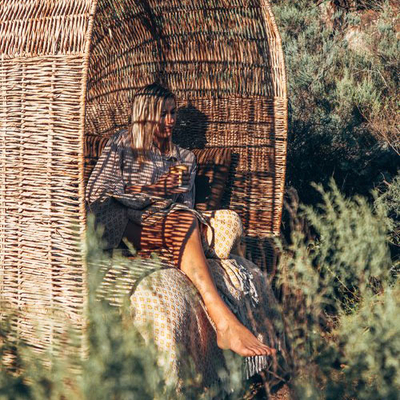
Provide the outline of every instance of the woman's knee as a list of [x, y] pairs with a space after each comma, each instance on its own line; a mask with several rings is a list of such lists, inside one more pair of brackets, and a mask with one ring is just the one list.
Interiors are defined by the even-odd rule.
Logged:
[[206, 237], [208, 248], [206, 251], [206, 256], [213, 259], [214, 257], [224, 259], [229, 258], [232, 250], [236, 248], [240, 241], [243, 233], [243, 228], [241, 220], [239, 216], [236, 212], [229, 210], [216, 210], [209, 220], [211, 227], [206, 233]]

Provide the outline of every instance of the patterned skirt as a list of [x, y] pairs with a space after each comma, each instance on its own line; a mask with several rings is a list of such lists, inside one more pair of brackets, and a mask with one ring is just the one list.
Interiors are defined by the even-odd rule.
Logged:
[[[195, 373], [201, 377], [201, 386], [208, 387], [221, 380], [221, 371], [226, 370], [226, 362], [223, 351], [217, 346], [215, 329], [204, 304], [194, 285], [184, 273], [167, 262], [162, 262], [162, 268], [149, 268], [149, 272], [127, 283], [127, 289], [130, 293], [130, 302], [134, 324], [146, 341], [155, 343], [160, 352], [160, 363], [170, 375], [172, 380], [178, 378], [178, 386], [184, 384], [188, 368], [195, 368]], [[210, 271], [220, 295], [241, 323], [245, 326], [263, 343], [278, 350], [283, 350], [283, 341], [278, 329], [280, 319], [277, 304], [266, 276], [253, 263], [239, 255], [232, 254], [233, 248], [237, 246], [242, 234], [242, 226], [239, 216], [234, 212], [227, 210], [219, 210], [202, 216], [206, 221], [208, 228], [202, 239]], [[243, 357], [244, 374], [246, 378], [266, 369], [275, 375], [284, 375], [273, 358], [266, 356]], [[113, 279], [113, 272], [111, 267], [105, 279], [105, 284]]]

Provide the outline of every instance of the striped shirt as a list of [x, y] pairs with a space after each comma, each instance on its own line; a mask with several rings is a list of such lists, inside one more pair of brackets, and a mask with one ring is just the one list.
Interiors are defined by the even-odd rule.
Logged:
[[[100, 157], [90, 176], [86, 189], [86, 199], [89, 211], [95, 215], [96, 225], [101, 224], [104, 228], [104, 249], [115, 248], [120, 242], [129, 220], [141, 225], [152, 225], [163, 217], [173, 209], [177, 208], [190, 210], [197, 214], [193, 209], [194, 205], [195, 191], [194, 183], [197, 169], [195, 157], [193, 153], [174, 144], [170, 153], [162, 154], [159, 149], [154, 146], [150, 152], [148, 158], [140, 164], [131, 149], [129, 131], [123, 130], [111, 137], [104, 148]], [[126, 188], [130, 186], [142, 186], [156, 183], [162, 175], [168, 172], [171, 166], [178, 164], [187, 165], [190, 177], [188, 192], [179, 194], [173, 193], [157, 196], [141, 193], [136, 194], [126, 193]]]

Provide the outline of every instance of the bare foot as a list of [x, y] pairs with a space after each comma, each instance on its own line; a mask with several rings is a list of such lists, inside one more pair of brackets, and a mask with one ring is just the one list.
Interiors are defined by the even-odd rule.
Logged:
[[267, 346], [262, 343], [245, 327], [237, 321], [231, 321], [221, 326], [217, 327], [217, 344], [222, 349], [229, 349], [242, 356], [269, 355], [275, 355], [276, 350]]

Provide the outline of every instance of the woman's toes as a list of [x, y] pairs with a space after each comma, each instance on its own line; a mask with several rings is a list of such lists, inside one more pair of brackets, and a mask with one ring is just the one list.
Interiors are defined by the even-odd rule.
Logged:
[[254, 350], [250, 349], [246, 349], [244, 352], [244, 356], [248, 357], [255, 356], [256, 354], [256, 352]]
[[268, 350], [263, 346], [259, 346], [258, 351], [258, 355], [268, 355]]
[[269, 349], [262, 348], [264, 349], [262, 351], [263, 355], [267, 355], [267, 356], [271, 354]]
[[257, 349], [257, 354], [260, 355], [272, 355], [274, 350], [267, 346], [262, 344]]
[[274, 351], [274, 349], [268, 346], [261, 342], [259, 342], [260, 346], [259, 347], [263, 349], [265, 351], [269, 352]]

